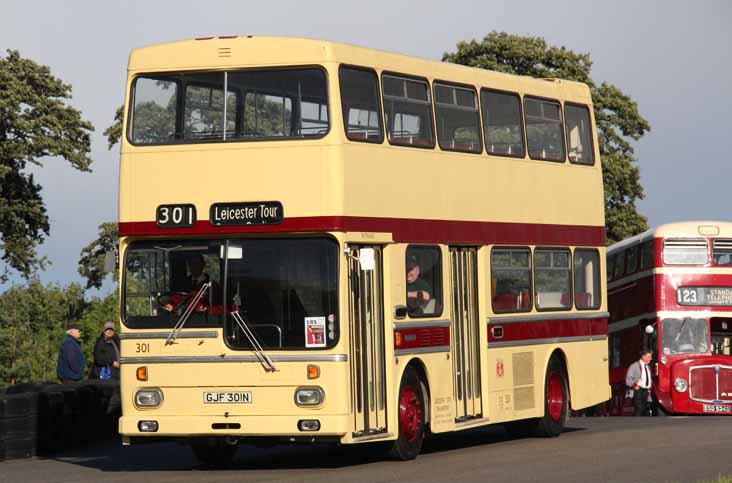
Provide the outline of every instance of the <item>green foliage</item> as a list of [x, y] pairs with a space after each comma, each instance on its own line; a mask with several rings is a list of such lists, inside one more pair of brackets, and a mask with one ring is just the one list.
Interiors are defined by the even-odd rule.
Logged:
[[94, 128], [89, 122], [82, 119], [80, 111], [66, 104], [65, 100], [71, 98], [71, 87], [52, 75], [49, 68], [24, 58], [16, 51], [8, 50], [6, 57], [0, 59], [0, 247], [5, 268], [0, 277], [0, 281], [7, 280], [10, 268], [16, 270], [28, 279], [37, 269], [44, 267], [44, 260], [36, 256], [36, 248], [50, 232], [49, 221], [41, 194], [41, 187], [26, 170], [28, 163], [41, 166], [40, 158], [51, 156], [65, 158], [75, 169], [89, 172], [90, 160], [90, 133]]
[[111, 150], [114, 146], [119, 141], [122, 134], [124, 113], [124, 106], [119, 106], [115, 113], [113, 124], [108, 127], [103, 133], [107, 138], [108, 142], [108, 149]]
[[60, 343], [64, 338], [67, 325], [72, 322], [78, 323], [82, 330], [82, 344], [88, 361], [92, 360], [93, 345], [101, 330], [103, 323], [108, 320], [118, 321], [118, 298], [116, 292], [103, 298], [94, 298], [86, 302], [82, 287], [76, 283], [64, 287], [52, 284], [44, 286], [38, 279], [33, 279], [25, 286], [14, 286], [0, 295], [0, 386], [22, 382], [56, 380], [56, 362]]
[[598, 85], [591, 77], [591, 60], [589, 54], [579, 54], [562, 47], [549, 46], [543, 38], [511, 35], [504, 32], [494, 32], [489, 33], [482, 41], [459, 42], [455, 52], [443, 54], [443, 61], [508, 73], [544, 78], [562, 78], [586, 83], [591, 90], [603, 169], [606, 215], [606, 242], [610, 244], [641, 232], [647, 229], [647, 219], [636, 211], [635, 201], [644, 197], [630, 140], [638, 140], [650, 129], [650, 125], [639, 113], [637, 104], [617, 87], [604, 82]]
[[[114, 253], [116, 261], [118, 258], [118, 246], [119, 242], [118, 223], [106, 222], [99, 225], [99, 236], [82, 249], [80, 255], [78, 271], [87, 281], [86, 288], [101, 288], [105, 278], [109, 274], [104, 271], [104, 264], [105, 254], [109, 252]], [[118, 278], [118, 264], [117, 262], [113, 276], [116, 281]]]

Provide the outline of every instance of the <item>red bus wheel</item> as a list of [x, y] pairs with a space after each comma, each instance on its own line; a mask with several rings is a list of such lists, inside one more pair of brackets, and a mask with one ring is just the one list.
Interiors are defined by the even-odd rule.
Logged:
[[419, 378], [413, 366], [407, 366], [401, 381], [398, 402], [398, 416], [399, 434], [392, 447], [390, 453], [392, 457], [402, 460], [411, 460], [417, 457], [421, 449], [425, 434], [425, 416], [424, 399]]

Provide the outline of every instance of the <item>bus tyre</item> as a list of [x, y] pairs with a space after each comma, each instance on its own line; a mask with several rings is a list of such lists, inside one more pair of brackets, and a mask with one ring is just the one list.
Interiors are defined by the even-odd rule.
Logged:
[[210, 438], [203, 438], [197, 439], [191, 442], [191, 447], [194, 454], [198, 460], [206, 465], [213, 466], [227, 466], [231, 464], [238, 448], [236, 443], [232, 444], [221, 437], [212, 437]]
[[424, 399], [421, 389], [420, 380], [416, 371], [412, 366], [408, 366], [403, 375], [400, 386], [398, 400], [398, 436], [390, 450], [390, 457], [401, 460], [410, 460], [415, 459], [421, 450], [425, 434], [425, 416]]
[[558, 358], [552, 357], [548, 366], [545, 381], [544, 416], [538, 419], [536, 427], [536, 435], [542, 437], [555, 437], [560, 435], [564, 427], [567, 415], [568, 401], [567, 395], [568, 395], [566, 378], [564, 368]]

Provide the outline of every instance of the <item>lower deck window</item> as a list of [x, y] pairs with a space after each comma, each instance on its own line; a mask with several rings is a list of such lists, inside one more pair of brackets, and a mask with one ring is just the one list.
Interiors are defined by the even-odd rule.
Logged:
[[528, 248], [493, 248], [491, 255], [491, 278], [492, 306], [494, 312], [526, 312], [531, 310], [531, 256]]
[[571, 308], [572, 304], [570, 264], [570, 252], [565, 250], [536, 249], [535, 254], [535, 276], [536, 306], [538, 310], [565, 309]]

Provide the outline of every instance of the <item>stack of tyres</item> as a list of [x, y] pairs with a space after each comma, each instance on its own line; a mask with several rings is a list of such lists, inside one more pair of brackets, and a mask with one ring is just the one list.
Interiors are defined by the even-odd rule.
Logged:
[[30, 392], [29, 393], [9, 394], [0, 397], [0, 447], [4, 459], [13, 459], [30, 457], [36, 455], [37, 443], [39, 400], [38, 393]]
[[63, 420], [65, 399], [63, 393], [53, 389], [61, 386], [49, 386], [43, 391], [39, 393], [39, 451], [43, 454], [49, 454], [61, 451], [65, 448], [65, 436]]
[[61, 414], [55, 423], [62, 434], [63, 442], [63, 449], [69, 449], [78, 446], [82, 439], [82, 431], [81, 424], [82, 418], [78, 388], [77, 384], [56, 385], [46, 389], [50, 392], [59, 393], [63, 398], [63, 403], [61, 407]]

